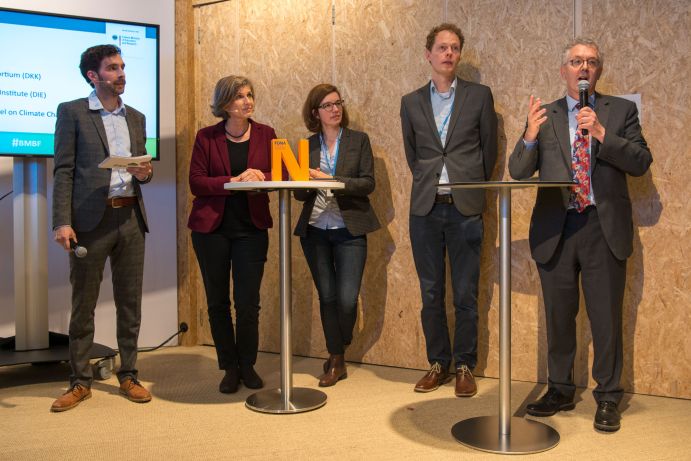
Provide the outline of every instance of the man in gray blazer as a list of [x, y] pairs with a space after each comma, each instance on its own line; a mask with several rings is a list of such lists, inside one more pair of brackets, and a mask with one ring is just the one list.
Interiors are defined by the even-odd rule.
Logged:
[[[541, 180], [576, 181], [578, 185], [571, 188], [539, 188], [532, 216], [529, 237], [531, 251], [540, 275], [545, 305], [548, 348], [548, 392], [537, 401], [527, 406], [527, 413], [536, 416], [550, 416], [560, 411], [573, 409], [575, 388], [572, 372], [576, 350], [576, 317], [579, 305], [579, 282], [580, 277], [593, 338], [594, 358], [592, 373], [597, 385], [593, 392], [598, 405], [594, 420], [595, 429], [612, 432], [620, 428], [619, 402], [623, 393], [620, 384], [623, 358], [622, 343], [622, 310], [626, 273], [626, 259], [632, 254], [633, 222], [626, 175], [642, 176], [648, 169], [653, 159], [641, 132], [636, 105], [624, 99], [596, 93], [595, 88], [603, 68], [603, 55], [593, 40], [578, 38], [566, 46], [560, 72], [566, 86], [567, 96], [543, 106], [541, 100], [531, 96], [526, 129], [509, 159], [509, 172], [514, 179], [530, 178], [537, 170]], [[580, 109], [578, 83], [582, 80], [588, 81], [588, 104]]]
[[72, 307], [69, 330], [71, 375], [69, 390], [52, 404], [51, 410], [56, 412], [69, 410], [91, 396], [90, 388], [93, 378], [89, 360], [94, 334], [94, 314], [106, 259], [110, 258], [117, 323], [117, 337], [121, 364], [117, 374], [120, 384], [120, 392], [130, 400], [141, 403], [151, 401], [151, 395], [137, 380], [136, 362], [138, 333], [140, 325], [145, 233], [148, 229], [140, 185], [152, 179], [152, 164], [148, 162], [136, 167], [105, 169], [98, 168], [98, 164], [109, 156], [137, 156], [146, 154], [144, 115], [123, 103], [120, 96], [124, 91], [126, 80], [120, 49], [112, 45], [100, 45], [87, 49], [81, 56], [80, 69], [83, 77], [95, 90], [87, 97], [58, 105], [55, 138], [53, 209], [54, 240], [67, 251], [77, 242], [89, 251], [83, 258], [70, 253], [70, 280], [72, 287]]
[[[455, 395], [461, 397], [474, 396], [477, 390], [472, 371], [477, 361], [477, 330], [478, 310], [477, 303], [481, 245], [483, 236], [482, 213], [485, 207], [485, 191], [481, 189], [461, 189], [437, 188], [438, 183], [488, 180], [495, 165], [497, 154], [497, 120], [489, 87], [456, 78], [456, 73], [464, 41], [463, 34], [455, 24], [441, 24], [431, 30], [427, 37], [425, 57], [431, 65], [431, 81], [419, 89], [402, 97], [400, 112], [405, 153], [413, 178], [410, 205], [410, 236], [414, 260], [420, 283], [422, 302], [421, 318], [430, 369], [414, 388], [418, 392], [431, 392], [450, 379], [449, 368], [453, 361], [456, 373]], [[449, 256], [455, 313], [453, 348], [449, 336], [445, 304], [445, 260], [447, 251]]]

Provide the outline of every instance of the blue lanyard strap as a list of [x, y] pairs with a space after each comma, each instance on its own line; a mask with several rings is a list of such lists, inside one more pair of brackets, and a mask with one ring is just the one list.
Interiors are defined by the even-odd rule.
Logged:
[[442, 123], [440, 129], [439, 127], [438, 133], [441, 141], [443, 131], [448, 121], [453, 110], [453, 103], [450, 107], [449, 111]]
[[329, 162], [329, 151], [321, 132], [319, 134], [321, 149], [321, 153], [324, 158], [329, 169], [330, 176], [335, 176], [335, 169], [336, 169], [339, 152], [340, 142], [342, 136], [343, 128], [341, 128], [338, 135], [334, 148], [333, 163]]

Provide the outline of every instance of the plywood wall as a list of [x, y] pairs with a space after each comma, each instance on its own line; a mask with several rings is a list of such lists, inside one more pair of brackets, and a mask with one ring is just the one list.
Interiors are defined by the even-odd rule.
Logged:
[[[293, 143], [307, 135], [299, 112], [308, 90], [317, 83], [331, 82], [340, 87], [348, 105], [352, 126], [369, 133], [374, 150], [377, 188], [370, 200], [384, 227], [371, 235], [354, 342], [347, 352], [348, 360], [424, 369], [427, 365], [420, 321], [420, 296], [408, 236], [408, 209], [411, 178], [403, 155], [398, 114], [401, 96], [428, 82], [429, 68], [423, 57], [425, 36], [431, 27], [445, 20], [457, 23], [467, 36], [459, 73], [463, 78], [491, 86], [499, 119], [500, 153], [494, 179], [507, 179], [506, 159], [523, 128], [528, 97], [533, 93], [548, 101], [564, 95], [558, 69], [563, 45], [574, 35], [574, 0], [521, 1], [305, 0], [234, 0], [196, 8], [190, 0], [177, 0], [178, 243], [180, 317], [194, 327], [185, 344], [209, 343], [203, 288], [186, 227], [191, 200], [186, 178], [194, 131], [216, 121], [207, 109], [214, 83], [221, 77], [236, 72], [253, 79], [257, 96], [257, 120], [269, 124]], [[625, 384], [628, 391], [691, 398], [690, 342], [685, 333], [690, 321], [688, 210], [683, 201], [689, 189], [682, 167], [690, 161], [688, 72], [690, 10], [686, 1], [626, 2], [578, 2], [584, 14], [578, 26], [601, 42], [607, 57], [600, 90], [612, 94], [641, 93], [643, 98], [643, 125], [655, 158], [651, 173], [630, 181], [636, 231], [635, 252], [630, 260], [625, 310]], [[534, 191], [514, 192], [512, 342], [514, 380], [546, 381], [546, 345], [543, 308], [538, 277], [528, 249], [527, 232]], [[496, 194], [488, 193], [481, 275], [479, 375], [498, 376], [498, 242]], [[293, 239], [293, 317], [295, 354], [326, 356], [315, 291], [298, 240]], [[262, 289], [261, 350], [279, 351], [278, 277], [278, 236], [275, 228], [270, 233], [270, 253]], [[579, 317], [580, 348], [575, 371], [579, 383], [587, 385], [592, 355], [587, 317]], [[272, 195], [272, 213], [277, 222], [276, 195]], [[293, 217], [299, 213], [299, 204], [292, 205]], [[450, 319], [453, 309], [447, 296]]]

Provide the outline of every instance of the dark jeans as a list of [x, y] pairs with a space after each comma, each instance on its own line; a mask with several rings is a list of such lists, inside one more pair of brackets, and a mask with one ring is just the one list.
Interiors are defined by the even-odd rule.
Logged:
[[351, 343], [353, 330], [357, 316], [357, 302], [367, 254], [367, 236], [353, 236], [346, 228], [340, 229], [323, 230], [309, 225], [305, 236], [300, 239], [302, 247], [319, 295], [321, 317], [328, 353], [333, 354], [343, 354], [346, 346]]
[[582, 213], [568, 211], [561, 240], [552, 258], [545, 264], [537, 264], [542, 286], [545, 306], [548, 349], [548, 385], [557, 389], [565, 395], [573, 397], [575, 390], [572, 373], [576, 352], [576, 318], [579, 308], [579, 275], [591, 328], [594, 354], [592, 373], [597, 385], [592, 392], [596, 400], [619, 402], [624, 394], [620, 382], [623, 366], [622, 325], [622, 307], [625, 289], [626, 261], [618, 260], [610, 250], [602, 232], [596, 207], [589, 207]]
[[[204, 283], [211, 331], [217, 353], [219, 368], [225, 370], [242, 365], [253, 365], [256, 361], [258, 346], [258, 322], [260, 306], [260, 288], [268, 247], [268, 233], [264, 230], [237, 237], [232, 237], [219, 233], [204, 233], [192, 232], [192, 240]], [[233, 298], [236, 314], [236, 327], [234, 332], [230, 308], [230, 285], [231, 267], [233, 282]]]
[[115, 209], [107, 207], [100, 223], [91, 232], [77, 232], [78, 243], [89, 250], [85, 258], [78, 258], [70, 251], [70, 280], [72, 287], [72, 307], [69, 330], [71, 376], [70, 385], [80, 384], [89, 388], [93, 380], [89, 357], [93, 343], [95, 327], [94, 316], [106, 259], [110, 258], [114, 301], [116, 309], [116, 333], [120, 359], [120, 367], [116, 375], [121, 382], [128, 378], [137, 378], [138, 372], [135, 367], [137, 358], [137, 345], [141, 319], [141, 305], [145, 247], [145, 238], [144, 227], [140, 221], [135, 207], [130, 206]]
[[[478, 308], [477, 303], [480, 261], [480, 253], [483, 234], [482, 215], [464, 216], [451, 204], [436, 204], [427, 216], [410, 216], [410, 234], [413, 256], [420, 283], [422, 302], [421, 320], [426, 342], [427, 356], [430, 363], [438, 362], [444, 367], [449, 367], [453, 356], [456, 368], [466, 364], [472, 370], [477, 364], [477, 336]], [[447, 250], [449, 256], [455, 313], [455, 324], [452, 356], [445, 304], [445, 261]]]

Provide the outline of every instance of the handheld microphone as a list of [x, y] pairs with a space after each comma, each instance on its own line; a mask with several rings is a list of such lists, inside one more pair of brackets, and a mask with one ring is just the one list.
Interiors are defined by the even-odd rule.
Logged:
[[70, 239], [70, 246], [71, 250], [77, 258], [84, 258], [87, 254], [88, 253], [86, 248], [82, 246], [79, 246], [75, 241]]
[[[591, 84], [586, 80], [578, 80], [579, 99], [579, 103], [582, 108], [587, 107], [588, 103], [588, 91]], [[583, 136], [588, 136], [588, 130], [586, 129], [581, 130]]]

